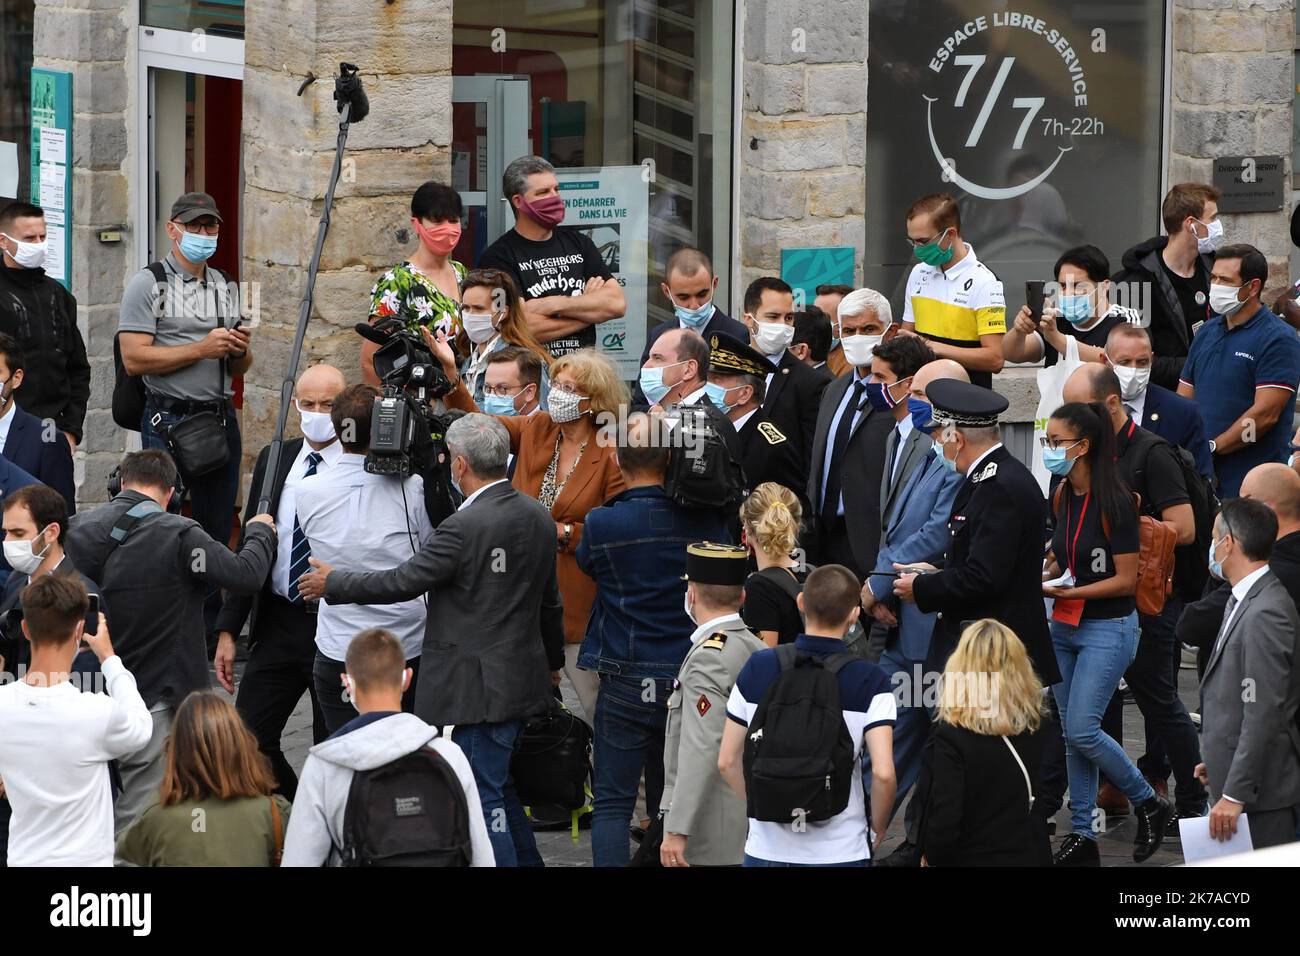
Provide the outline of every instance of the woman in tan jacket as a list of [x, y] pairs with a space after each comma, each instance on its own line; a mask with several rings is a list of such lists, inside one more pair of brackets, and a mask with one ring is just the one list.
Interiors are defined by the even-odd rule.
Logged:
[[[526, 416], [495, 416], [509, 432], [512, 452], [516, 455], [513, 487], [547, 505], [556, 523], [558, 584], [563, 602], [566, 649], [565, 670], [577, 693], [587, 721], [592, 722], [599, 681], [596, 673], [577, 669], [577, 656], [595, 597], [595, 583], [577, 567], [575, 556], [588, 512], [625, 489], [615, 456], [615, 443], [599, 440], [601, 416], [620, 416], [630, 397], [612, 362], [590, 348], [560, 357], [550, 369], [551, 388], [545, 409]], [[470, 412], [480, 412], [459, 376], [454, 355], [448, 343], [427, 333], [424, 337], [455, 387], [444, 399], [448, 407]]]

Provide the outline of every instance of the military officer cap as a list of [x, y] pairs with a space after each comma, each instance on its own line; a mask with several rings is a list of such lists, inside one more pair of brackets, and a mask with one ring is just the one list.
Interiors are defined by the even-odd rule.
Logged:
[[747, 577], [748, 563], [748, 549], [706, 541], [687, 545], [686, 572], [682, 579], [700, 584], [743, 585]]
[[763, 377], [776, 371], [776, 366], [762, 354], [747, 343], [725, 333], [714, 333], [709, 336], [710, 356], [709, 371], [727, 374], [745, 374]]
[[998, 422], [998, 416], [1008, 408], [1008, 399], [992, 390], [955, 379], [938, 379], [927, 385], [926, 394], [932, 407], [930, 427], [954, 426], [978, 428], [995, 426]]

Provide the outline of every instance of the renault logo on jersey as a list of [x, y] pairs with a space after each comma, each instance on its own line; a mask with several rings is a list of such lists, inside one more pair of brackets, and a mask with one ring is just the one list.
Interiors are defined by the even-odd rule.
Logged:
[[[1028, 193], [1049, 178], [1066, 153], [1074, 149], [1075, 137], [1102, 135], [1103, 121], [1088, 114], [1088, 93], [1083, 55], [1089, 54], [1088, 69], [1102, 69], [1107, 44], [1104, 29], [1069, 36], [1063, 28], [1027, 13], [1002, 10], [971, 18], [940, 39], [928, 67], [933, 79], [928, 92], [923, 92], [930, 147], [945, 180], [982, 199], [1007, 200]], [[999, 186], [978, 183], [958, 170], [968, 163], [979, 169], [991, 153], [1009, 150], [1012, 156], [1034, 161], [1023, 165], [1026, 179]], [[1091, 41], [1081, 55], [1074, 41]], [[945, 139], [946, 155], [940, 145], [940, 134]]]
[[969, 291], [973, 283], [973, 277], [967, 279], [963, 286], [963, 291]]

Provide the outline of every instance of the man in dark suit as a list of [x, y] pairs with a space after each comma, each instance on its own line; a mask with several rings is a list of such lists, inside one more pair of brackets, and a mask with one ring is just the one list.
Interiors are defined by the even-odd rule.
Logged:
[[0, 396], [0, 448], [5, 458], [64, 496], [70, 514], [75, 513], [75, 486], [71, 448], [54, 419], [44, 421], [19, 407], [14, 394], [22, 385], [24, 377], [24, 355], [16, 339], [0, 332]]
[[496, 419], [476, 413], [461, 417], [446, 430], [452, 480], [466, 496], [458, 511], [443, 521], [425, 548], [397, 568], [379, 572], [331, 573], [329, 566], [310, 559], [315, 569], [299, 580], [302, 594], [334, 603], [395, 603], [427, 593], [428, 613], [415, 714], [432, 726], [454, 725], [453, 738], [468, 758], [477, 783], [498, 866], [542, 865], [533, 836], [510, 776], [510, 759], [525, 718], [546, 713], [564, 663], [562, 609], [556, 577], [555, 522], [547, 508], [518, 492], [505, 479], [510, 436]]
[[861, 581], [874, 568], [882, 525], [880, 497], [884, 472], [885, 448], [896, 422], [889, 410], [875, 407], [867, 397], [873, 351], [892, 321], [887, 300], [882, 296], [871, 305], [842, 316], [839, 326], [844, 351], [857, 363], [849, 373], [833, 380], [823, 392], [815, 426], [806, 433], [813, 436], [808, 474], [808, 497], [812, 512], [810, 550], [814, 564], [839, 563], [851, 568]]
[[807, 468], [811, 452], [809, 441], [816, 425], [821, 395], [833, 378], [827, 370], [814, 368], [799, 360], [788, 349], [793, 340], [794, 330], [793, 290], [779, 278], [760, 277], [750, 284], [744, 295], [744, 320], [750, 344], [776, 367], [765, 378], [766, 391], [762, 403], [769, 421], [794, 443], [802, 469]]
[[[280, 744], [285, 725], [305, 690], [311, 695], [315, 744], [327, 737], [326, 725], [316, 697], [313, 674], [317, 609], [302, 598], [293, 582], [305, 569], [310, 551], [296, 519], [296, 491], [305, 478], [332, 467], [343, 453], [329, 417], [335, 398], [347, 385], [341, 370], [321, 363], [304, 370], [295, 387], [295, 402], [306, 439], [292, 439], [283, 444], [271, 492], [270, 509], [282, 531], [269, 577], [255, 596], [227, 592], [216, 622], [218, 644], [213, 662], [218, 680], [228, 692], [235, 693], [234, 675], [235, 643], [246, 621], [250, 621], [248, 658], [235, 705], [270, 761], [281, 793], [292, 802], [298, 780]], [[269, 446], [263, 448], [256, 462], [245, 511], [245, 522], [255, 514], [269, 458]]]
[[1295, 719], [1300, 703], [1300, 669], [1296, 665], [1300, 623], [1294, 602], [1268, 565], [1278, 525], [1273, 512], [1260, 502], [1242, 498], [1226, 502], [1216, 522], [1210, 567], [1230, 584], [1231, 591], [1201, 684], [1203, 762], [1195, 770], [1211, 791], [1210, 834], [1221, 840], [1236, 832], [1241, 813], [1247, 814], [1254, 849], [1294, 842], [1300, 805], [1300, 732]]
[[[742, 339], [747, 338], [748, 332], [743, 324], [729, 317], [718, 308], [714, 301], [718, 280], [708, 256], [700, 250], [683, 246], [669, 257], [665, 270], [665, 281], [661, 283], [661, 291], [675, 311], [674, 319], [658, 324], [649, 331], [640, 364], [645, 366], [652, 347], [661, 335], [673, 329], [692, 329], [708, 341], [712, 334], [721, 332]], [[651, 405], [637, 384], [633, 403], [640, 405]]]
[[1172, 391], [1149, 382], [1154, 355], [1148, 330], [1138, 325], [1122, 323], [1113, 328], [1107, 338], [1103, 356], [1121, 382], [1121, 395], [1126, 412], [1136, 423], [1176, 446], [1186, 449], [1194, 458], [1197, 472], [1213, 482], [1213, 462], [1201, 414], [1196, 404]]

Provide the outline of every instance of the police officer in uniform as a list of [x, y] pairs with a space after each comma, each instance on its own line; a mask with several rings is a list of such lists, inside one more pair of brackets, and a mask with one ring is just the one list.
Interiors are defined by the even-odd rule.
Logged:
[[[927, 613], [938, 612], [925, 672], [941, 672], [967, 623], [993, 617], [1018, 634], [1045, 688], [1061, 680], [1050, 637], [1042, 594], [1042, 565], [1046, 532], [1046, 501], [1032, 473], [1003, 447], [996, 420], [1008, 406], [1006, 398], [988, 389], [957, 380], [932, 381], [925, 392], [932, 406], [931, 425], [941, 464], [966, 476], [955, 497], [949, 521], [950, 540], [941, 570], [929, 565], [896, 565], [895, 595]], [[907, 813], [907, 841], [881, 863], [886, 866], [915, 865], [919, 812], [928, 797], [930, 752], [928, 745], [917, 786]]]
[[664, 752], [665, 782], [661, 804], [663, 837], [659, 859], [663, 866], [737, 866], [742, 864], [747, 830], [746, 805], [721, 778], [717, 765], [726, 717], [726, 704], [737, 676], [752, 653], [766, 646], [742, 623], [739, 611], [747, 569], [747, 549], [704, 542], [687, 546], [686, 609], [698, 625], [669, 699]]
[[711, 403], [724, 412], [734, 428], [738, 438], [739, 458], [745, 477], [746, 495], [763, 482], [776, 482], [788, 488], [798, 496], [806, 515], [809, 511], [806, 496], [807, 475], [802, 467], [797, 445], [772, 422], [763, 406], [766, 376], [774, 372], [775, 367], [766, 357], [748, 344], [724, 333], [710, 335], [710, 361], [706, 390]]

